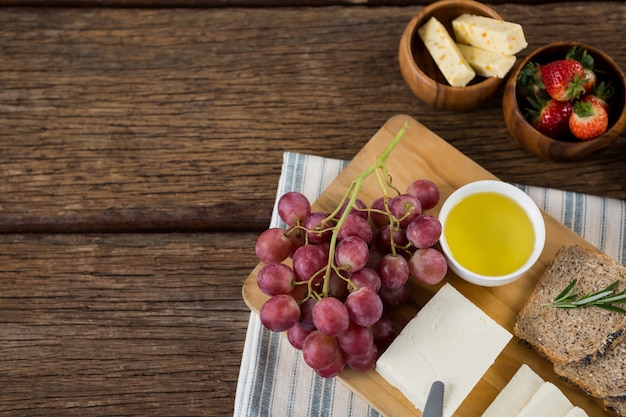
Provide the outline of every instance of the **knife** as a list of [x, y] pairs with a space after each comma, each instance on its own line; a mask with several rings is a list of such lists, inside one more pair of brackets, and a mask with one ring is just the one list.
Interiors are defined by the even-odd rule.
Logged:
[[423, 411], [422, 417], [442, 417], [443, 408], [444, 386], [443, 382], [439, 381], [435, 381], [432, 385]]

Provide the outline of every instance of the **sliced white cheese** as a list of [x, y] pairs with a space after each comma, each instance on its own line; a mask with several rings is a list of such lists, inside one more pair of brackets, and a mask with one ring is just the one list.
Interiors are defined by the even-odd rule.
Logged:
[[578, 407], [574, 407], [573, 409], [568, 412], [565, 416], [566, 417], [589, 417], [587, 413], [582, 409]]
[[459, 50], [453, 39], [441, 22], [432, 16], [425, 24], [418, 29], [418, 33], [427, 49], [443, 75], [451, 86], [458, 87], [464, 87], [475, 77], [475, 73], [467, 61]]
[[560, 389], [550, 382], [544, 382], [529, 401], [517, 415], [517, 417], [564, 417], [574, 407], [567, 397], [562, 393]]
[[447, 282], [406, 326], [378, 360], [376, 367], [377, 372], [393, 386], [397, 388], [419, 409], [423, 409], [432, 383], [436, 380], [444, 381], [445, 387], [443, 417], [450, 417], [493, 363], [512, 337], [512, 334], [497, 323]]
[[544, 380], [537, 374], [526, 364], [522, 364], [518, 370], [482, 415], [482, 417], [516, 417], [521, 410], [530, 400], [535, 393], [543, 385]]
[[512, 55], [506, 55], [489, 51], [472, 46], [463, 44], [457, 44], [457, 46], [470, 65], [478, 75], [485, 77], [489, 77], [504, 78], [516, 61], [516, 57]]
[[518, 24], [504, 21], [497, 19], [469, 14], [463, 14], [451, 21], [456, 41], [460, 43], [466, 44], [494, 52], [507, 55], [513, 55], [525, 48], [527, 44], [522, 27]]

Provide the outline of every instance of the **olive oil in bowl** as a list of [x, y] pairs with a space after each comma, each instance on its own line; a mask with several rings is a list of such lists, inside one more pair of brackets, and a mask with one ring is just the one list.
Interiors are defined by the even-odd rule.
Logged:
[[446, 239], [452, 255], [457, 261], [471, 271], [486, 276], [498, 276], [510, 274], [523, 266], [533, 251], [535, 237], [531, 221], [527, 213], [511, 198], [497, 192], [480, 192], [466, 197], [461, 200], [451, 209], [446, 221]]
[[446, 200], [442, 206], [439, 216], [442, 226], [441, 246], [451, 270], [466, 281], [485, 286], [495, 286], [509, 283], [523, 275], [536, 261], [542, 252], [545, 241], [545, 227], [540, 210], [529, 196], [515, 186], [499, 181], [486, 180], [470, 183], [453, 192]]

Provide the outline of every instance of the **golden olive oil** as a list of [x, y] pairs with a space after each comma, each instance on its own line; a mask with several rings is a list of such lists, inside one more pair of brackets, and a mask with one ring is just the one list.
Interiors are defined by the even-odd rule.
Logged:
[[535, 237], [531, 221], [527, 213], [511, 198], [495, 192], [481, 192], [466, 197], [459, 201], [450, 211], [445, 224], [445, 236], [452, 255], [459, 263], [472, 272], [486, 276], [497, 276], [509, 274], [521, 267], [529, 258], [533, 250]]

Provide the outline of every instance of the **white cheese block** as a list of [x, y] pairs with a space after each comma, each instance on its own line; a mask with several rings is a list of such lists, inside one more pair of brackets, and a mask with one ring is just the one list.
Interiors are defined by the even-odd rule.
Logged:
[[543, 385], [544, 380], [527, 365], [523, 363], [511, 379], [485, 411], [481, 417], [515, 417], [530, 400], [535, 393]]
[[507, 55], [513, 55], [525, 48], [527, 44], [521, 25], [483, 16], [479, 16], [470, 14], [463, 14], [451, 21], [456, 41], [460, 43], [466, 44], [494, 52]]
[[562, 393], [560, 389], [550, 382], [544, 382], [529, 401], [517, 415], [517, 417], [564, 417], [574, 407], [567, 397]]
[[376, 371], [393, 386], [399, 389], [418, 409], [423, 410], [432, 383], [437, 379], [445, 383], [445, 392], [442, 417], [450, 417], [493, 363], [512, 337], [512, 334], [502, 327], [447, 282], [406, 326], [377, 361]]
[[467, 61], [459, 50], [453, 39], [444, 26], [435, 17], [431, 17], [425, 24], [418, 29], [418, 33], [427, 49], [443, 75], [451, 86], [458, 87], [464, 87], [475, 77], [475, 73]]
[[582, 409], [578, 407], [574, 407], [573, 409], [568, 412], [565, 416], [566, 417], [589, 417], [587, 413]]
[[504, 78], [516, 61], [516, 57], [512, 55], [506, 55], [489, 51], [472, 46], [463, 44], [457, 44], [457, 46], [470, 65], [478, 75], [485, 77], [489, 77]]

